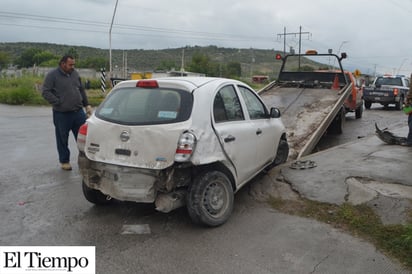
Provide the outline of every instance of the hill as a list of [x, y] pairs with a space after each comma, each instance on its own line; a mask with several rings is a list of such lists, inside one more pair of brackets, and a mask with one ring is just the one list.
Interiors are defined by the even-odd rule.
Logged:
[[[251, 48], [247, 49], [227, 48], [223, 48], [215, 46], [202, 47], [196, 46], [186, 46], [188, 47], [154, 50], [133, 49], [129, 50], [112, 49], [112, 66], [121, 68], [126, 64], [129, 71], [153, 71], [160, 67], [165, 63], [173, 65], [175, 69], [180, 70], [183, 59], [185, 68], [191, 63], [194, 54], [199, 54], [207, 55], [211, 61], [218, 63], [226, 64], [230, 62], [237, 62], [241, 64], [242, 70], [242, 76], [261, 74], [273, 76], [277, 74], [280, 66], [280, 62], [275, 60], [276, 51], [264, 49], [255, 49]], [[109, 70], [109, 50], [82, 46], [77, 46], [43, 43], [0, 43], [0, 51], [6, 52], [10, 57], [12, 61], [18, 58], [25, 50], [33, 48], [44, 50], [56, 55], [60, 56], [74, 49], [77, 54], [79, 59], [83, 58], [98, 57], [108, 60], [106, 70]]]

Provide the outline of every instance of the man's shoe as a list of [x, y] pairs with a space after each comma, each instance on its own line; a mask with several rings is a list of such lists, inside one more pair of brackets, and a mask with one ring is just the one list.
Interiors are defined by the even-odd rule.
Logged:
[[71, 163], [61, 163], [61, 167], [63, 170], [67, 170], [68, 171], [72, 170], [72, 168], [70, 164]]
[[412, 144], [410, 144], [406, 141], [401, 141], [400, 144], [402, 146], [412, 146]]

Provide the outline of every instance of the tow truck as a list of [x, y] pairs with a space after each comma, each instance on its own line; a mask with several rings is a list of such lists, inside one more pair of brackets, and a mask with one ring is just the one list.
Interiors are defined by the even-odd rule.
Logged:
[[331, 53], [325, 54], [319, 54], [314, 50], [310, 50], [303, 54], [289, 54], [284, 56], [277, 54], [276, 59], [283, 62], [277, 80], [269, 84], [259, 91], [260, 95], [265, 103], [270, 106], [277, 106], [280, 110], [282, 114], [282, 119], [286, 127], [288, 143], [290, 148], [289, 161], [293, 160], [297, 160], [303, 156], [310, 154], [316, 146], [322, 136], [326, 133], [331, 133], [338, 134], [342, 133], [346, 113], [345, 102], [351, 94], [353, 82], [347, 80], [341, 61], [347, 57], [346, 53], [341, 53], [340, 56]]

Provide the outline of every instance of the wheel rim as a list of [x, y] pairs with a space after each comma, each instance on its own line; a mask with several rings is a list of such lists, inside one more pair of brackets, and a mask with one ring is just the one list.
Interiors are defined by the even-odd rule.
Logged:
[[209, 184], [205, 190], [204, 195], [203, 202], [203, 206], [210, 215], [217, 217], [223, 214], [228, 205], [228, 199], [229, 199], [226, 187], [222, 183], [218, 181], [214, 181]]

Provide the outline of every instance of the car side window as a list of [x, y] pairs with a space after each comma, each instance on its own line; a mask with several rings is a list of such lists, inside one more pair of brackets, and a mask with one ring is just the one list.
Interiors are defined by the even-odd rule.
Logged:
[[251, 119], [259, 119], [266, 118], [268, 117], [266, 108], [263, 103], [259, 100], [254, 92], [247, 88], [242, 86], [238, 86], [246, 105], [250, 118]]
[[233, 121], [244, 120], [244, 116], [241, 107], [239, 99], [233, 86], [229, 85], [219, 90], [215, 97], [213, 107], [213, 111], [214, 119], [216, 123], [229, 121]]

